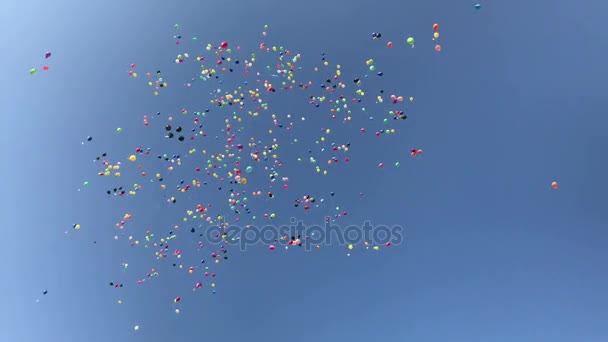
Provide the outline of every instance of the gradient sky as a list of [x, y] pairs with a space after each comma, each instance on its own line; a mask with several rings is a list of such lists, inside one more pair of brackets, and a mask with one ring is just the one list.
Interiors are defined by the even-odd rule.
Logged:
[[[63, 0], [49, 2], [4, 0], [0, 5], [0, 60], [4, 78], [0, 86], [2, 181], [3, 276], [1, 282], [0, 341], [39, 341], [321, 341], [608, 341], [607, 251], [608, 203], [606, 57], [605, 1], [485, 1], [479, 11], [468, 1], [234, 1], [201, 2], [99, 1], [79, 3]], [[172, 62], [179, 53], [210, 56], [203, 46], [224, 41], [241, 46], [241, 62], [256, 52], [259, 60], [252, 68], [273, 81], [264, 67], [278, 62], [257, 48], [262, 41], [302, 54], [297, 82], [316, 82], [309, 91], [261, 93], [271, 107], [257, 118], [246, 117], [239, 139], [280, 140], [281, 175], [290, 177], [288, 192], [275, 185], [276, 199], [250, 199], [252, 215], [241, 215], [242, 224], [261, 224], [263, 213], [277, 213], [276, 224], [286, 224], [292, 216], [317, 225], [338, 206], [350, 215], [335, 222], [343, 226], [370, 222], [404, 227], [404, 243], [375, 251], [358, 245], [351, 251], [336, 243], [308, 252], [297, 248], [269, 250], [267, 245], [250, 246], [245, 253], [231, 247], [229, 259], [209, 268], [217, 273], [215, 295], [199, 269], [192, 275], [171, 266], [174, 261], [187, 267], [208, 256], [211, 246], [198, 253], [187, 222], [170, 249], [182, 248], [185, 260], [155, 259], [154, 248], [130, 247], [124, 236], [115, 242], [116, 224], [126, 212], [135, 215], [124, 229], [140, 241], [146, 229], [161, 237], [198, 203], [214, 203], [212, 215], [230, 212], [224, 191], [213, 182], [186, 195], [174, 191], [180, 179], [190, 182], [196, 175], [192, 167], [207, 165], [199, 150], [222, 151], [225, 140], [223, 122], [233, 110], [209, 105], [214, 90], [231, 91], [248, 80], [248, 87], [262, 88], [254, 76], [244, 77], [242, 68], [218, 81], [187, 83], [198, 70], [194, 61], [178, 65]], [[362, 77], [363, 103], [352, 105], [352, 122], [331, 119], [327, 102], [316, 109], [307, 98], [326, 94], [318, 85], [334, 73], [336, 64], [341, 64], [346, 98], [353, 98], [353, 78]], [[192, 112], [212, 108], [205, 122], [209, 137], [181, 143], [163, 139], [165, 120], [171, 114], [187, 128], [192, 119], [178, 113], [183, 107]], [[322, 136], [339, 144], [351, 143], [350, 162], [327, 167], [326, 160], [336, 154], [314, 143]], [[403, 108], [387, 103], [390, 93], [416, 99], [406, 106], [408, 120], [382, 124], [388, 110]], [[102, 169], [92, 159], [103, 152], [123, 163], [122, 178], [95, 176]], [[151, 148], [151, 157], [138, 156], [150, 176], [142, 178], [127, 160], [136, 147]], [[169, 85], [155, 98], [144, 74], [160, 69]], [[268, 173], [257, 165], [245, 190], [268, 190]], [[293, 201], [306, 193], [326, 201], [309, 212], [293, 207]], [[137, 195], [118, 198], [104, 194], [109, 187], [144, 184]], [[171, 173], [156, 154], [182, 154], [185, 167]], [[290, 113], [296, 125], [292, 131], [278, 130], [269, 136], [273, 112], [286, 124]], [[443, 52], [434, 52], [432, 23], [439, 23]], [[166, 174], [167, 191], [148, 180], [157, 171]], [[321, 176], [307, 160], [312, 154], [329, 174]], [[153, 267], [160, 275], [138, 286], [137, 282]], [[372, 57], [383, 77], [368, 71], [364, 61]], [[397, 129], [397, 134], [377, 137], [372, 132], [388, 127]], [[324, 51], [331, 66], [315, 74]], [[163, 113], [144, 128], [142, 116]], [[128, 77], [130, 63], [137, 63], [138, 78]], [[386, 102], [378, 106], [374, 100], [382, 88]], [[409, 157], [412, 147], [424, 149], [423, 156]], [[407, 35], [417, 38], [413, 49], [404, 44]], [[192, 292], [193, 284], [202, 279], [205, 288]], [[371, 40], [371, 32], [383, 33], [380, 42]], [[270, 25], [269, 36], [261, 37], [264, 24]], [[179, 199], [175, 205], [165, 202], [173, 194]], [[110, 288], [111, 281], [123, 283], [124, 288]], [[174, 45], [177, 33], [183, 36], [181, 46]], [[558, 192], [550, 188], [553, 180], [560, 182]], [[196, 157], [186, 155], [189, 148], [197, 148]]]

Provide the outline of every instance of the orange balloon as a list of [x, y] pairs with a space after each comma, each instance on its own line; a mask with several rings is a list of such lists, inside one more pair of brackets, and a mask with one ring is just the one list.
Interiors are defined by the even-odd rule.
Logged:
[[435, 23], [434, 25], [433, 23], [433, 30], [437, 31], [439, 28], [439, 24]]
[[555, 190], [559, 189], [558, 188], [558, 183], [555, 181], [554, 180], [551, 184], [552, 188]]

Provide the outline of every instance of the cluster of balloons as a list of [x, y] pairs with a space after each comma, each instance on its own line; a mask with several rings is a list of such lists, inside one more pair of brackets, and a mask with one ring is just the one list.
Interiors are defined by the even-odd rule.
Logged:
[[[36, 74], [37, 72], [37, 68], [33, 68], [29, 71], [32, 76]], [[51, 57], [52, 53], [50, 52], [46, 52], [45, 55], [45, 59], [47, 59]], [[42, 67], [44, 71], [48, 71], [49, 69], [50, 68], [46, 65], [42, 65], [44, 66]]]
[[[440, 34], [439, 33], [439, 24], [435, 23], [433, 26], [434, 33], [433, 34], [433, 40], [435, 40], [439, 39]], [[440, 44], [437, 43], [435, 46], [435, 51], [440, 52], [442, 48]]]

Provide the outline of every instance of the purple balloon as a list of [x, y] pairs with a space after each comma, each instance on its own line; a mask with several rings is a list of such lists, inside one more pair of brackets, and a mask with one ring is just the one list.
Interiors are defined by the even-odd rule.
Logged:
[[45, 57], [45, 58], [49, 58], [51, 56], [51, 52], [46, 52]]

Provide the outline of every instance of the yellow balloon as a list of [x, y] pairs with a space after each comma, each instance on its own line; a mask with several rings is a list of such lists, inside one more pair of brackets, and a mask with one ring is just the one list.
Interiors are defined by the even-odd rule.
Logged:
[[129, 160], [133, 162], [136, 161], [137, 157], [135, 155], [131, 155], [129, 158]]
[[434, 32], [434, 37], [435, 39], [439, 38], [439, 32]]

